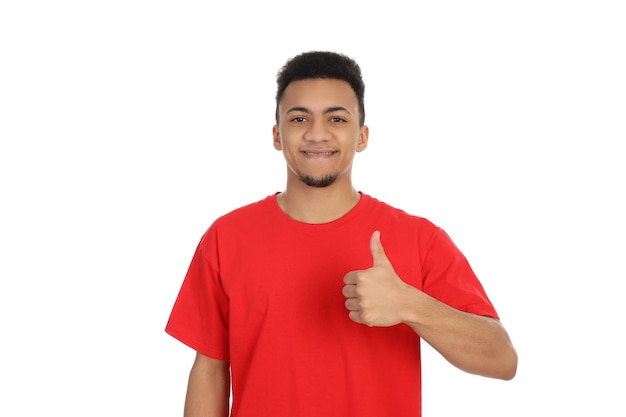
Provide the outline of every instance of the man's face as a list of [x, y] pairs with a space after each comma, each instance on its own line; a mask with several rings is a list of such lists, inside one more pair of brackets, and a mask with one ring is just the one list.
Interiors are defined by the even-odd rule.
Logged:
[[359, 112], [357, 98], [350, 85], [345, 81], [333, 79], [307, 79], [290, 83], [284, 93], [278, 107], [279, 123], [273, 128], [274, 146], [277, 150], [282, 150], [289, 169], [289, 176], [294, 176], [309, 186], [325, 187], [344, 177], [349, 181], [354, 154], [363, 150], [367, 147], [368, 127], [359, 127]]

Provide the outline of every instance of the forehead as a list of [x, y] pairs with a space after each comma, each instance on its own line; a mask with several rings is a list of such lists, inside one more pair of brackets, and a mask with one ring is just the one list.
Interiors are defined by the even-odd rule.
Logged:
[[354, 108], [358, 107], [357, 97], [349, 83], [343, 80], [331, 79], [307, 79], [292, 82], [288, 85], [284, 92], [280, 102], [281, 109], [287, 109], [293, 106], [315, 107], [340, 106]]

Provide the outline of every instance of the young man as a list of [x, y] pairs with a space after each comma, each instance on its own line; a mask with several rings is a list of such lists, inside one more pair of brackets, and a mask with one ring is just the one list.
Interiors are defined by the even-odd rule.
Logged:
[[232, 374], [232, 417], [387, 416], [421, 416], [420, 338], [425, 340], [455, 366], [469, 373], [507, 380], [515, 377], [517, 354], [495, 310], [469, 264], [444, 231], [427, 220], [389, 206], [353, 188], [351, 174], [354, 156], [368, 145], [368, 128], [364, 123], [364, 87], [359, 66], [350, 57], [330, 52], [307, 52], [290, 59], [279, 72], [273, 144], [285, 157], [287, 168], [286, 190], [222, 216], [212, 224], [200, 241], [166, 327], [168, 333], [197, 351], [188, 382], [185, 417], [228, 416]]

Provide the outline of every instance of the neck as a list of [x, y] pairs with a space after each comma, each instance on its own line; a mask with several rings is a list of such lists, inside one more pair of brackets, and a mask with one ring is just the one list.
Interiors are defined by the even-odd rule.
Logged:
[[349, 178], [340, 178], [337, 182], [327, 187], [318, 188], [308, 186], [299, 181], [288, 181], [287, 186], [284, 192], [280, 193], [277, 197], [278, 204], [285, 214], [297, 221], [314, 224], [328, 223], [341, 217], [350, 211], [358, 202], [361, 196], [353, 187]]

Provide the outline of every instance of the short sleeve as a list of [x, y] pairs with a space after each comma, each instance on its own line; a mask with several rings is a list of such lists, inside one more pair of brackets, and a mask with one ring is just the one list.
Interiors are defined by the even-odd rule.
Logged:
[[475, 314], [498, 318], [497, 312], [488, 297], [483, 287], [465, 257], [444, 230], [440, 229], [430, 238], [423, 262], [422, 278], [424, 292], [444, 303], [459, 310]]
[[195, 252], [173, 307], [165, 329], [167, 333], [197, 351], [214, 359], [229, 360], [229, 335], [228, 331], [229, 301], [221, 283], [219, 268], [218, 242], [216, 228], [213, 224], [203, 236]]

